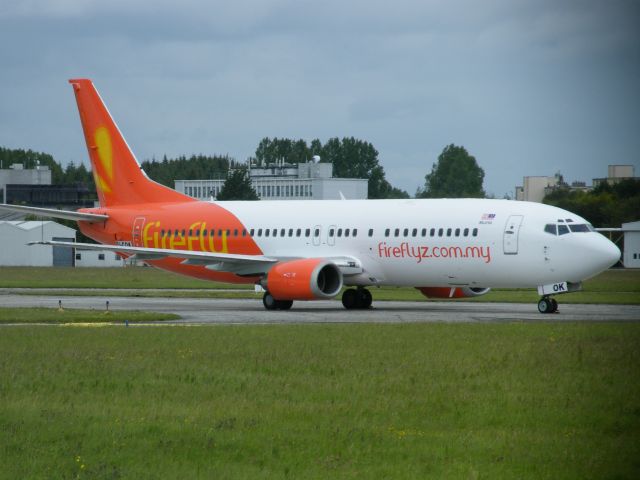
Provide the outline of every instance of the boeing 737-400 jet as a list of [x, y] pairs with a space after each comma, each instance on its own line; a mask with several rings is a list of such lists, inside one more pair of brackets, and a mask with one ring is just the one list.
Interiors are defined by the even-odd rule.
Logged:
[[294, 300], [332, 299], [342, 291], [342, 304], [348, 309], [371, 307], [372, 297], [368, 287], [389, 285], [415, 287], [428, 297], [457, 298], [485, 295], [491, 287], [537, 287], [541, 298], [537, 307], [542, 314], [557, 311], [557, 301], [551, 296], [581, 289], [581, 282], [618, 262], [621, 251], [582, 218], [570, 212], [547, 205], [519, 201], [472, 199], [229, 201], [199, 201], [150, 180], [142, 170], [90, 79], [70, 80], [76, 98], [99, 199], [99, 207], [82, 209], [75, 212], [7, 205], [2, 208], [47, 216], [77, 220], [81, 232], [103, 245], [46, 241], [39, 244], [109, 250], [140, 259], [158, 268], [206, 280], [258, 284], [264, 288], [263, 304], [269, 310], [290, 308]]

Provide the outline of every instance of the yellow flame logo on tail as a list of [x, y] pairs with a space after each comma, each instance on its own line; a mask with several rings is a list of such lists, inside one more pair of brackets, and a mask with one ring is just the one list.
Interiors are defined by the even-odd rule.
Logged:
[[108, 180], [105, 180], [99, 172], [94, 171], [94, 176], [97, 188], [98, 188], [105, 193], [111, 193], [111, 188], [110, 184], [113, 180], [113, 158], [111, 138], [107, 128], [103, 126], [96, 129], [94, 137], [98, 155], [103, 171], [106, 175]]

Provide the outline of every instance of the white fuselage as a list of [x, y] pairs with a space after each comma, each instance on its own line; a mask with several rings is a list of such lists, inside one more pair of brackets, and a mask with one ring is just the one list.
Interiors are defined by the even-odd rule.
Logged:
[[[590, 226], [586, 220], [559, 208], [530, 202], [474, 199], [275, 201], [247, 202], [218, 202], [219, 205], [233, 213], [253, 236], [264, 255], [280, 258], [333, 258], [340, 257], [353, 258], [363, 269], [361, 274], [345, 277], [346, 285], [458, 286], [485, 287], [532, 287], [561, 281], [578, 282], [594, 275], [614, 264], [620, 256], [619, 249]], [[558, 235], [558, 225], [581, 225], [579, 231]], [[556, 233], [545, 232], [546, 225], [555, 225]]]

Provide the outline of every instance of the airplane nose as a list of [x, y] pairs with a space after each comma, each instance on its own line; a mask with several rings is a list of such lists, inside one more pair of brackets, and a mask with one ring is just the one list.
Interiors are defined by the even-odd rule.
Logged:
[[597, 245], [597, 249], [594, 253], [594, 258], [601, 266], [603, 270], [612, 266], [619, 261], [621, 254], [620, 249], [612, 242], [603, 236], [601, 236]]

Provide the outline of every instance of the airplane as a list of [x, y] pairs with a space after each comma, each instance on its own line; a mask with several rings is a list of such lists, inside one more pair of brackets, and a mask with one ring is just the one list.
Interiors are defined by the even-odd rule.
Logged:
[[540, 314], [558, 311], [556, 295], [580, 290], [583, 281], [614, 265], [620, 258], [620, 250], [582, 218], [566, 210], [532, 202], [486, 199], [315, 200], [253, 201], [200, 201], [152, 181], [143, 171], [90, 79], [71, 79], [90, 159], [100, 206], [80, 209], [74, 212], [3, 204], [0, 208], [43, 216], [76, 220], [81, 231], [100, 244], [51, 241], [32, 242], [36, 244], [111, 251], [145, 261], [154, 267], [206, 280], [259, 285], [264, 288], [263, 303], [267, 310], [289, 310], [294, 301], [336, 298], [342, 290], [341, 301], [345, 309], [364, 309], [372, 306], [371, 286], [412, 286], [430, 298], [462, 298], [482, 296], [492, 288], [538, 288]]

